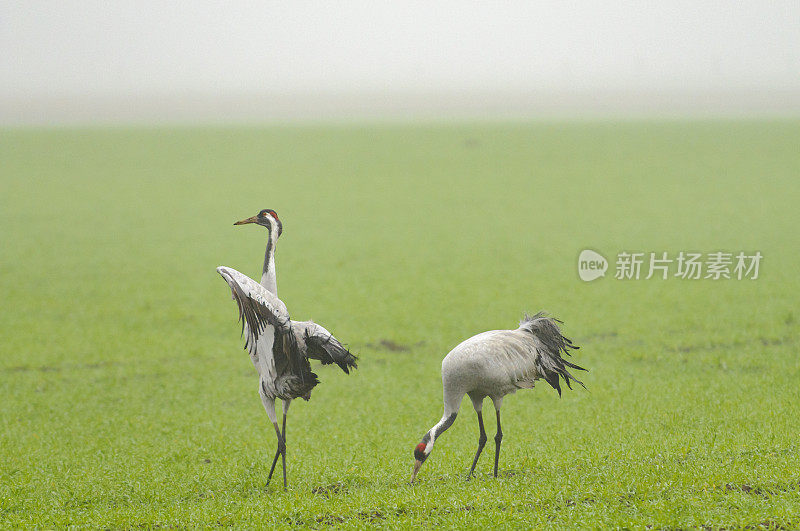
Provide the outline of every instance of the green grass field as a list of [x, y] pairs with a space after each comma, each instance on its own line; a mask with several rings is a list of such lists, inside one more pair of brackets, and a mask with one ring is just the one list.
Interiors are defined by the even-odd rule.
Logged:
[[[0, 132], [0, 227], [2, 235], [0, 336], [0, 527], [166, 527], [401, 526], [581, 528], [800, 527], [800, 363], [798, 353], [800, 274], [800, 122], [662, 122], [163, 129], [7, 130]], [[440, 440], [413, 487], [408, 485], [416, 442], [441, 417], [440, 359], [461, 340], [484, 330], [515, 327], [523, 312], [542, 308], [565, 320], [565, 332], [583, 347], [572, 360], [590, 369], [581, 388], [558, 397], [545, 383], [505, 399], [501, 478], [491, 478], [492, 440], [472, 482], [464, 479], [477, 443], [477, 424], [467, 399], [455, 424]], [[352, 377], [326, 366], [310, 402], [295, 402], [288, 423], [289, 490], [264, 485], [275, 446], [274, 433], [257, 395], [257, 377], [239, 338], [236, 307], [214, 267], [225, 264], [259, 278], [266, 231], [231, 224], [264, 208], [277, 209], [285, 228], [276, 253], [280, 294], [295, 319], [314, 318], [360, 354], [360, 368]], [[586, 284], [577, 277], [576, 258], [583, 248], [597, 249], [612, 260], [619, 251], [760, 251], [764, 256], [758, 280], [614, 280], [612, 266], [605, 279]]]

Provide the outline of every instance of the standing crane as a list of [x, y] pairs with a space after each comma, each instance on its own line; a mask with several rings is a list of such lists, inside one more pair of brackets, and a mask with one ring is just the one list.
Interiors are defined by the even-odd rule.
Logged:
[[[316, 374], [311, 370], [309, 359], [319, 360], [323, 365], [335, 363], [346, 373], [357, 367], [356, 358], [325, 328], [311, 321], [292, 321], [284, 303], [278, 299], [274, 257], [277, 240], [282, 233], [282, 223], [274, 210], [264, 209], [255, 216], [237, 222], [233, 225], [256, 224], [266, 228], [268, 232], [268, 238], [261, 280], [260, 284], [235, 269], [222, 266], [216, 269], [230, 287], [233, 300], [237, 303], [246, 348], [259, 375], [259, 396], [276, 432], [278, 443], [267, 481], [271, 480], [279, 455], [282, 459], [284, 489], [287, 485], [286, 458], [286, 423], [287, 413], [292, 400], [299, 397], [309, 401], [311, 391], [319, 382]], [[283, 412], [282, 429], [278, 426], [275, 405], [275, 398], [281, 399]]]
[[579, 349], [570, 340], [562, 335], [558, 324], [562, 322], [540, 312], [533, 316], [525, 315], [518, 329], [488, 331], [469, 338], [450, 351], [442, 362], [442, 378], [444, 390], [444, 413], [440, 421], [427, 432], [414, 450], [415, 461], [411, 481], [413, 483], [422, 465], [429, 456], [437, 439], [454, 423], [464, 395], [469, 395], [477, 415], [479, 430], [478, 448], [467, 478], [473, 476], [476, 465], [487, 440], [482, 415], [482, 405], [485, 397], [491, 397], [496, 412], [497, 428], [495, 443], [494, 477], [497, 477], [500, 448], [503, 435], [500, 419], [500, 410], [503, 397], [521, 388], [533, 388], [536, 380], [542, 378], [561, 395], [560, 377], [571, 390], [571, 381], [584, 385], [572, 376], [567, 369], [587, 370], [562, 358], [561, 353], [570, 354], [569, 349]]

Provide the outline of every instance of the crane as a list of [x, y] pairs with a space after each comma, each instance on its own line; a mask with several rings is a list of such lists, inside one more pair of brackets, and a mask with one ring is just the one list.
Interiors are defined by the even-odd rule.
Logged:
[[482, 406], [485, 396], [491, 398], [496, 412], [497, 430], [495, 437], [494, 477], [497, 477], [500, 448], [503, 435], [500, 418], [500, 410], [503, 397], [521, 388], [533, 388], [536, 380], [543, 379], [561, 395], [560, 377], [571, 390], [571, 380], [583, 386], [567, 369], [587, 370], [562, 358], [561, 353], [569, 355], [569, 350], [579, 348], [561, 333], [559, 326], [562, 322], [540, 312], [532, 316], [526, 315], [516, 330], [497, 330], [480, 333], [462, 342], [447, 354], [442, 363], [444, 410], [442, 418], [423, 437], [414, 450], [415, 461], [411, 479], [412, 485], [422, 465], [429, 456], [437, 439], [454, 423], [464, 395], [468, 395], [477, 414], [479, 433], [478, 447], [467, 477], [473, 476], [476, 465], [487, 440], [482, 414]]
[[[287, 487], [286, 456], [286, 423], [287, 413], [292, 400], [299, 397], [309, 401], [311, 391], [319, 382], [316, 374], [311, 370], [309, 359], [319, 360], [323, 365], [335, 363], [347, 374], [357, 366], [357, 358], [347, 349], [325, 328], [311, 321], [292, 321], [284, 303], [278, 298], [274, 256], [277, 241], [282, 233], [282, 223], [273, 209], [263, 209], [255, 216], [237, 222], [233, 225], [256, 224], [268, 229], [268, 237], [261, 282], [257, 283], [252, 279], [232, 268], [221, 266], [216, 270], [229, 285], [233, 300], [237, 303], [246, 348], [259, 376], [259, 386], [258, 391], [267, 414], [275, 430], [278, 443], [267, 481], [267, 486], [271, 480], [279, 455], [282, 460], [284, 489]], [[278, 426], [275, 405], [275, 399], [281, 399], [283, 412], [282, 429]]]

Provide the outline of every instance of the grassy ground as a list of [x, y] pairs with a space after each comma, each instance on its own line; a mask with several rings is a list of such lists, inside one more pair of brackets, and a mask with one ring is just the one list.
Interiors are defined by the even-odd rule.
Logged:
[[[800, 526], [800, 363], [798, 359], [800, 123], [794, 122], [659, 123], [156, 130], [41, 130], [0, 132], [0, 227], [2, 235], [0, 336], [0, 527], [283, 526], [432, 525], [450, 527], [689, 527]], [[440, 360], [460, 340], [486, 329], [514, 327], [524, 311], [548, 310], [566, 321], [566, 333], [583, 346], [573, 360], [591, 369], [584, 379], [589, 390], [567, 391], [561, 399], [546, 385], [506, 399], [501, 478], [491, 478], [491, 439], [474, 481], [463, 481], [477, 442], [477, 424], [467, 401], [455, 425], [440, 439], [414, 487], [409, 487], [413, 447], [441, 414]], [[326, 366], [311, 401], [293, 405], [288, 428], [290, 489], [263, 488], [276, 440], [257, 395], [257, 379], [239, 339], [235, 305], [213, 267], [224, 263], [257, 277], [266, 236], [261, 228], [230, 225], [266, 207], [277, 209], [285, 224], [277, 255], [280, 294], [295, 318], [321, 321], [361, 356], [360, 371], [349, 377]], [[587, 246], [613, 257], [618, 251], [761, 251], [765, 258], [756, 281], [618, 280], [579, 281], [576, 257]]]

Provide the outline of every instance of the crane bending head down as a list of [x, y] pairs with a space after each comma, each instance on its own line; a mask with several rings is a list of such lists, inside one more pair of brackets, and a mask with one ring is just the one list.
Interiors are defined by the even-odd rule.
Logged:
[[561, 379], [571, 390], [571, 381], [582, 385], [568, 369], [587, 370], [561, 357], [579, 347], [561, 333], [559, 325], [561, 321], [540, 312], [532, 316], [526, 315], [517, 329], [488, 331], [469, 338], [454, 348], [442, 361], [444, 412], [439, 422], [428, 431], [414, 449], [415, 461], [411, 480], [413, 484], [420, 469], [430, 454], [436, 441], [455, 421], [464, 394], [469, 396], [476, 412], [479, 428], [478, 448], [472, 463], [468, 477], [473, 475], [479, 457], [487, 441], [482, 414], [483, 398], [490, 397], [496, 410], [497, 429], [495, 444], [494, 477], [497, 477], [500, 447], [503, 435], [500, 420], [500, 410], [504, 395], [515, 393], [518, 389], [533, 388], [536, 381], [542, 379], [561, 395]]
[[282, 223], [278, 217], [277, 213], [271, 209], [263, 209], [255, 216], [235, 222], [234, 225], [240, 225], [254, 223], [265, 227], [269, 230], [271, 234], [274, 233], [276, 238], [280, 236], [282, 232]]

